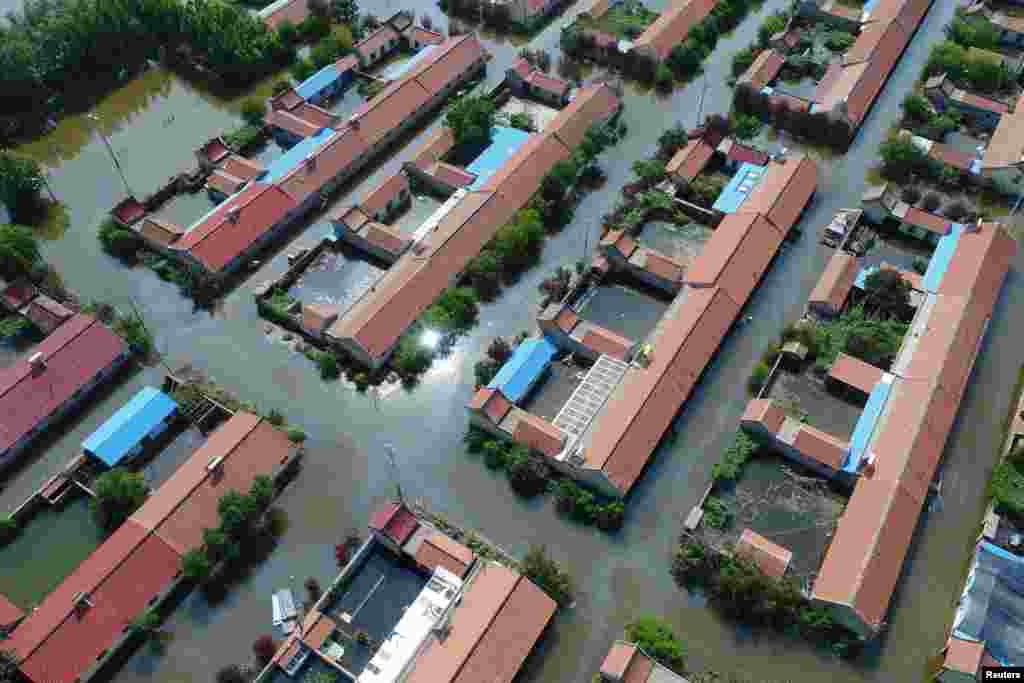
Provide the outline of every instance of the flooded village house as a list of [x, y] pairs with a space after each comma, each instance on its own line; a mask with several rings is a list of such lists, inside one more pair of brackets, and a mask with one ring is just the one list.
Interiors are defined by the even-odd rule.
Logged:
[[[816, 165], [810, 158], [798, 157], [768, 161], [756, 185], [740, 200], [732, 204], [694, 261], [686, 265], [677, 284], [672, 276], [664, 278], [667, 291], [676, 292], [668, 308], [646, 339], [629, 340], [584, 320], [571, 308], [559, 303], [543, 313], [539, 322], [545, 341], [556, 349], [596, 360], [578, 389], [551, 422], [516, 406], [522, 396], [495, 383], [479, 389], [468, 407], [473, 424], [498, 436], [521, 443], [542, 454], [553, 467], [608, 496], [623, 497], [632, 489], [682, 404], [686, 401], [791, 229], [798, 221], [817, 188]], [[611, 252], [634, 251], [619, 236], [604, 241], [609, 264], [623, 259]], [[542, 362], [523, 363], [524, 372], [543, 372]]]
[[345, 683], [475, 683], [483, 680], [510, 683], [552, 619], [557, 603], [513, 567], [481, 557], [400, 503], [390, 503], [377, 510], [370, 520], [371, 534], [321, 598], [315, 603], [257, 679], [258, 683], [282, 683], [301, 679], [312, 671], [326, 671]]

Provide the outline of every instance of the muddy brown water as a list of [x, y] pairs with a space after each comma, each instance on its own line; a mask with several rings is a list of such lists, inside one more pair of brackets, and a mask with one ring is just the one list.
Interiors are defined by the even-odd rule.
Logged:
[[[805, 236], [781, 253], [743, 313], [754, 319], [732, 333], [674, 425], [679, 437], [660, 451], [629, 500], [626, 529], [613, 537], [559, 519], [549, 501], [524, 503], [513, 495], [504, 479], [464, 452], [465, 404], [472, 394], [472, 367], [492, 337], [531, 328], [536, 311], [538, 282], [558, 264], [570, 264], [593, 250], [600, 216], [611, 209], [634, 161], [651, 155], [659, 133], [676, 120], [695, 124], [702, 78], [666, 97], [627, 84], [625, 116], [629, 137], [603, 156], [608, 184], [584, 198], [573, 223], [547, 243], [542, 263], [481, 311], [479, 326], [409, 392], [399, 388], [375, 400], [340, 382], [322, 383], [308, 361], [264, 333], [251, 296], [255, 287], [286, 269], [286, 252], [317, 241], [317, 227], [296, 237], [211, 311], [200, 311], [145, 268], [127, 269], [101, 252], [94, 228], [124, 192], [99, 139], [85, 118], [66, 119], [51, 136], [24, 149], [49, 165], [53, 189], [68, 208], [71, 222], [64, 233], [43, 246], [46, 256], [83, 297], [140, 303], [170, 366], [191, 364], [263, 410], [278, 409], [311, 434], [305, 470], [280, 500], [291, 522], [279, 548], [214, 608], [195, 593], [168, 620], [173, 637], [162, 657], [140, 651], [116, 674], [119, 682], [205, 683], [221, 665], [250, 661], [253, 638], [270, 630], [270, 592], [313, 576], [325, 583], [335, 574], [333, 547], [351, 527], [363, 528], [371, 509], [394, 491], [382, 446], [396, 445], [404, 491], [520, 553], [536, 542], [571, 571], [579, 587], [576, 607], [563, 611], [521, 675], [523, 681], [587, 682], [625, 623], [644, 613], [664, 614], [687, 645], [691, 667], [748, 672], [761, 680], [920, 681], [928, 658], [941, 647], [983, 505], [983, 493], [1018, 366], [1024, 284], [1017, 270], [1009, 275], [946, 451], [942, 496], [923, 517], [890, 613], [891, 626], [879, 645], [856, 662], [845, 662], [791, 640], [735, 627], [674, 586], [667, 568], [683, 518], [703, 493], [712, 466], [731, 437], [746, 402], [745, 381], [764, 346], [801, 310], [830, 253], [818, 244], [817, 233], [838, 208], [857, 206], [866, 170], [933, 43], [952, 14], [952, 3], [935, 4], [846, 155], [820, 159], [819, 191], [804, 220]], [[212, 133], [238, 123], [236, 102], [224, 102], [195, 90], [164, 71], [150, 72], [105, 99], [97, 108], [136, 192], [144, 192], [192, 162], [192, 149]], [[162, 370], [147, 368], [105, 393], [83, 416], [63, 427], [6, 482], [0, 505], [11, 508], [75, 453], [84, 437], [145, 383], [158, 383]], [[707, 63], [703, 112], [726, 111], [732, 93], [725, 84], [732, 55], [751, 41], [762, 18], [784, 2], [769, 0], [731, 35], [722, 39]], [[349, 203], [400, 166], [414, 139], [336, 201]], [[495, 83], [522, 43], [484, 35], [494, 56], [488, 78]], [[557, 57], [558, 32], [575, 7], [530, 41]], [[363, 8], [384, 16], [400, 8], [394, 0]], [[416, 13], [430, 13], [439, 27], [448, 23], [426, 2]]]

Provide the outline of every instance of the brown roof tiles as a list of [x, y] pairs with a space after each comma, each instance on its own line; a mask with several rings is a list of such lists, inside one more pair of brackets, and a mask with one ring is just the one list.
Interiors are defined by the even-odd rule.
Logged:
[[881, 379], [883, 375], [882, 370], [859, 359], [841, 352], [829, 370], [828, 377], [833, 380], [855, 388], [868, 395]]
[[764, 575], [774, 578], [781, 578], [785, 573], [792, 558], [792, 551], [776, 544], [750, 529], [745, 528], [736, 546], [736, 554], [745, 557], [756, 564]]
[[810, 201], [816, 190], [817, 184], [817, 165], [810, 157], [801, 156], [788, 158], [781, 162], [770, 162], [764, 175], [741, 206], [741, 212], [759, 212], [785, 236], [798, 221], [804, 209]]
[[683, 148], [676, 152], [666, 165], [666, 172], [689, 182], [693, 181], [704, 169], [714, 154], [715, 149], [702, 138], [697, 138], [689, 141]]
[[855, 255], [837, 250], [830, 259], [826, 267], [807, 300], [810, 305], [822, 305], [828, 307], [833, 314], [841, 311], [850, 292], [853, 288], [858, 271], [857, 262]]

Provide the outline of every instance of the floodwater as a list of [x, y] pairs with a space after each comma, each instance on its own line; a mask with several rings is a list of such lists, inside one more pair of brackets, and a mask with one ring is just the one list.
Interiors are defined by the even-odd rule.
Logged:
[[643, 225], [637, 237], [637, 242], [684, 263], [688, 263], [695, 259], [700, 252], [712, 233], [711, 229], [696, 222], [692, 222], [682, 226], [663, 221], [649, 221]]
[[[691, 668], [749, 672], [764, 680], [826, 680], [845, 683], [922, 681], [926, 659], [941, 648], [984, 504], [984, 492], [1021, 357], [1018, 342], [1024, 331], [1024, 281], [1015, 270], [1007, 280], [947, 447], [941, 497], [924, 518], [890, 614], [891, 626], [877, 649], [855, 662], [844, 662], [793, 640], [738, 628], [675, 587], [667, 569], [683, 519], [702, 494], [712, 466], [732, 437], [746, 402], [745, 382], [765, 345], [799, 314], [831, 251], [818, 244], [817, 233], [839, 208], [857, 206], [867, 170], [930, 48], [953, 13], [953, 3], [935, 3], [848, 153], [821, 161], [818, 194], [804, 221], [807, 234], [780, 254], [744, 313], [754, 319], [731, 334], [675, 424], [678, 437], [660, 452], [630, 496], [625, 529], [614, 537], [558, 518], [550, 501], [523, 503], [503, 479], [464, 452], [465, 406], [473, 392], [473, 366], [493, 337], [532, 328], [538, 302], [537, 284], [555, 267], [590, 255], [601, 216], [611, 209], [634, 161], [652, 155], [659, 133], [676, 120], [694, 125], [702, 78], [666, 98], [628, 85], [624, 116], [630, 135], [603, 156], [608, 184], [583, 199], [573, 223], [547, 243], [542, 263], [480, 311], [480, 325], [409, 392], [400, 389], [375, 401], [342, 382], [323, 383], [308, 360], [264, 338], [252, 296], [255, 287], [287, 267], [282, 253], [272, 257], [211, 312], [197, 311], [170, 285], [143, 268], [126, 269], [100, 251], [94, 226], [124, 192], [102, 145], [83, 120], [64, 122], [53, 136], [30, 147], [51, 166], [52, 186], [70, 210], [70, 226], [61, 238], [43, 245], [46, 256], [83, 297], [140, 302], [170, 367], [190, 364], [265, 410], [278, 409], [310, 434], [305, 470], [279, 500], [291, 523], [279, 547], [217, 606], [208, 606], [198, 592], [189, 597], [168, 622], [174, 637], [163, 656], [136, 653], [117, 676], [119, 683], [206, 683], [220, 665], [250, 661], [253, 638], [271, 630], [270, 592], [314, 575], [324, 584], [335, 574], [333, 548], [350, 528], [364, 528], [371, 510], [394, 491], [383, 445], [395, 444], [403, 490], [456, 520], [476, 526], [497, 542], [520, 554], [532, 543], [547, 543], [548, 553], [570, 571], [579, 587], [575, 606], [561, 612], [540, 649], [528, 660], [522, 681], [586, 683], [627, 621], [645, 613], [665, 615], [687, 646]], [[193, 91], [176, 79], [154, 71], [99, 105], [131, 182], [153, 186], [190, 161], [192, 149], [215, 132], [238, 122], [231, 105]], [[12, 506], [75, 453], [84, 435], [123, 404], [142, 383], [158, 381], [162, 368], [145, 369], [105, 395], [18, 472], [0, 496], [1, 506]], [[732, 35], [722, 39], [707, 63], [703, 112], [726, 111], [732, 94], [726, 85], [731, 55], [750, 42], [762, 17], [784, 5], [783, 0], [769, 0]], [[522, 42], [486, 40], [493, 54], [488, 80], [497, 82]], [[407, 145], [338, 202], [350, 202], [396, 169], [409, 151]], [[533, 39], [531, 46], [555, 51], [563, 16]], [[383, 16], [401, 5], [382, 3], [362, 8]], [[446, 25], [433, 6], [423, 5], [440, 27]], [[315, 241], [302, 234], [286, 250]], [[169, 109], [177, 113], [173, 124], [163, 127]]]
[[587, 300], [578, 311], [580, 317], [633, 340], [643, 340], [656, 325], [668, 307], [669, 302], [640, 290], [618, 284], [602, 284], [590, 293]]
[[289, 290], [289, 294], [301, 302], [340, 306], [343, 310], [348, 308], [376, 282], [386, 269], [386, 265], [372, 261], [364, 254], [342, 243], [335, 248], [325, 248], [296, 281]]

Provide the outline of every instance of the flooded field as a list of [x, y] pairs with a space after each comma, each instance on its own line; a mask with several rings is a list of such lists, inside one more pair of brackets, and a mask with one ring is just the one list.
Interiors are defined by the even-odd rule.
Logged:
[[637, 242], [652, 249], [685, 263], [691, 262], [700, 252], [704, 244], [711, 236], [712, 230], [705, 226], [694, 222], [681, 226], [662, 221], [649, 221], [643, 225], [637, 237]]
[[[811, 151], [819, 163], [819, 190], [802, 223], [806, 235], [780, 254], [744, 311], [754, 319], [731, 334], [675, 424], [676, 440], [662, 447], [628, 500], [625, 530], [613, 536], [560, 519], [550, 504], [517, 500], [504, 479], [466, 457], [462, 440], [467, 420], [464, 406], [473, 393], [473, 367], [493, 337], [532, 329], [538, 301], [537, 284], [557, 266], [591, 255], [602, 215], [611, 211], [635, 161], [652, 155], [660, 132], [676, 121], [695, 126], [705, 82], [704, 112], [727, 111], [733, 92], [726, 86], [732, 54], [751, 43], [763, 18], [787, 3], [768, 0], [731, 35], [723, 37], [705, 65], [705, 75], [665, 97], [627, 82], [623, 117], [630, 134], [601, 158], [608, 183], [584, 198], [572, 223], [547, 242], [541, 263], [481, 310], [479, 326], [426, 374], [418, 387], [377, 397], [360, 394], [343, 382], [323, 383], [307, 359], [263, 338], [252, 290], [287, 269], [286, 253], [317, 242], [323, 229], [314, 223], [279, 251], [263, 257], [261, 268], [210, 311], [199, 310], [146, 268], [126, 269], [100, 250], [95, 226], [125, 193], [100, 139], [86, 119], [68, 119], [50, 136], [24, 149], [47, 164], [55, 192], [68, 208], [69, 228], [44, 245], [45, 256], [83, 298], [140, 302], [168, 366], [191, 365], [266, 411], [277, 408], [310, 434], [304, 470], [279, 501], [291, 523], [277, 550], [214, 607], [198, 593], [189, 596], [168, 622], [174, 637], [162, 656], [138, 651], [117, 676], [118, 683], [201, 683], [222, 665], [251, 661], [252, 640], [271, 629], [270, 592], [313, 575], [325, 583], [337, 573], [332, 549], [351, 527], [364, 528], [371, 510], [394, 491], [383, 445], [395, 443], [404, 491], [456, 520], [479, 528], [517, 554], [539, 542], [572, 573], [579, 588], [575, 607], [563, 611], [520, 677], [524, 683], [587, 683], [626, 622], [645, 612], [665, 615], [687, 645], [690, 668], [745, 672], [767, 680], [825, 680], [841, 683], [885, 683], [923, 680], [926, 659], [941, 648], [984, 503], [984, 488], [1021, 358], [1018, 341], [1024, 333], [1024, 280], [1015, 269], [1007, 280], [945, 455], [942, 502], [924, 516], [882, 641], [855, 662], [847, 662], [788, 639], [750, 632], [723, 621], [699, 599], [678, 591], [667, 569], [683, 518], [704, 492], [712, 466], [731, 439], [747, 400], [745, 382], [760, 354], [785, 323], [798, 317], [831, 252], [818, 244], [818, 233], [838, 209], [858, 205], [865, 173], [928, 53], [955, 9], [951, 3], [935, 3], [847, 154], [838, 157]], [[216, 100], [163, 71], [153, 71], [105, 99], [97, 108], [136, 193], [151, 189], [192, 161], [192, 150], [213, 134], [240, 123], [236, 102]], [[159, 383], [162, 367], [142, 369], [109, 391], [30, 456], [0, 494], [0, 506], [8, 510], [68, 460], [88, 433], [146, 383]], [[351, 204], [400, 167], [415, 145], [415, 136], [336, 198], [334, 206]], [[524, 42], [483, 34], [492, 59], [487, 82], [498, 83]], [[531, 49], [547, 49], [557, 61], [558, 30], [581, 8], [577, 4], [530, 41]], [[384, 16], [399, 8], [381, 1], [360, 3], [363, 10]], [[415, 8], [443, 28], [448, 25], [433, 3]], [[794, 149], [792, 141], [779, 137], [769, 142]]]

